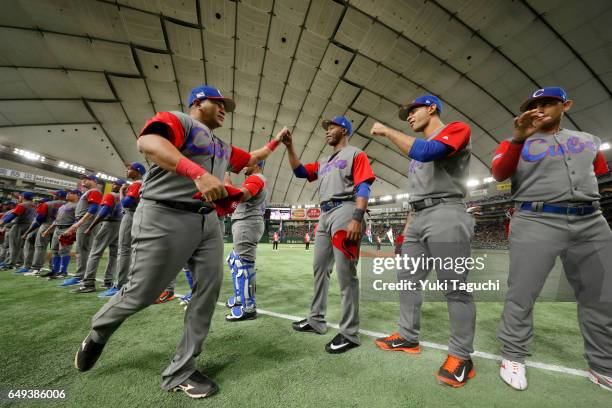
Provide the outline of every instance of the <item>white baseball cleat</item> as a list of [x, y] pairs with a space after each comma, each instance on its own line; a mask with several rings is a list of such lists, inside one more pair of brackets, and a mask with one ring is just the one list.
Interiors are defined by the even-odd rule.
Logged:
[[602, 388], [608, 391], [612, 391], [612, 378], [611, 376], [607, 376], [596, 372], [594, 370], [590, 369], [588, 375], [589, 380], [598, 385]]
[[517, 390], [525, 390], [528, 385], [526, 377], [526, 369], [525, 364], [505, 359], [503, 359], [500, 366], [500, 376], [504, 382], [505, 382], [513, 388]]

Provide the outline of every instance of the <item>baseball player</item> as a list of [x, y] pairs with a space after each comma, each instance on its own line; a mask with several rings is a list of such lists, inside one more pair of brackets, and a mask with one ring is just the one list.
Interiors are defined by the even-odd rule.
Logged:
[[[12, 222], [1, 225], [0, 226], [2, 230], [2, 245], [0, 258], [3, 262], [0, 262], [0, 269], [3, 269], [9, 257], [9, 243], [10, 231], [14, 223]], [[15, 207], [17, 203], [13, 201], [7, 201], [3, 206], [3, 210], [2, 215], [0, 219], [4, 218], [4, 216], [9, 214]]]
[[309, 232], [306, 232], [304, 237], [305, 249], [307, 251], [309, 250], [310, 242], [310, 236]]
[[278, 232], [274, 232], [273, 237], [273, 251], [278, 251], [279, 239], [279, 234]]
[[[164, 290], [154, 302], [154, 304], [159, 304], [166, 303], [175, 299], [176, 276], [168, 285]], [[185, 277], [188, 283], [190, 290], [193, 288], [193, 279], [190, 271], [186, 265], [182, 270], [185, 273]], [[191, 299], [191, 291], [179, 298], [182, 306], [188, 304]]]
[[43, 238], [46, 239], [51, 236], [51, 252], [52, 256], [51, 261], [51, 272], [39, 276], [46, 277], [50, 280], [65, 278], [67, 275], [67, 271], [70, 261], [70, 252], [73, 244], [76, 239], [76, 232], [66, 233], [70, 228], [73, 225], [77, 222], [75, 212], [82, 194], [80, 190], [76, 189], [67, 192], [65, 203], [58, 209], [55, 219], [51, 225], [43, 232]]
[[46, 257], [47, 251], [51, 238], [50, 236], [43, 236], [43, 234], [55, 220], [58, 211], [61, 206], [65, 204], [67, 192], [62, 189], [53, 193], [53, 199], [42, 203], [36, 208], [36, 218], [27, 233], [37, 230], [35, 237], [33, 258], [31, 264], [32, 270], [24, 274], [24, 276], [39, 276]]
[[85, 232], [91, 224], [98, 210], [102, 200], [102, 194], [97, 186], [98, 179], [94, 174], [90, 174], [83, 177], [82, 183], [86, 191], [81, 195], [74, 214], [77, 218], [77, 222], [68, 228], [63, 234], [68, 236], [76, 232], [76, 253], [77, 269], [74, 277], [66, 280], [59, 286], [66, 287], [80, 284], [85, 275], [88, 260], [91, 248], [91, 243], [95, 234], [86, 234]]
[[344, 116], [337, 116], [332, 119], [323, 121], [322, 125], [326, 132], [326, 143], [333, 147], [333, 155], [322, 158], [315, 162], [304, 165], [298, 159], [289, 136], [284, 140], [287, 150], [290, 163], [296, 177], [305, 178], [309, 181], [319, 180], [319, 193], [321, 213], [315, 237], [315, 249], [313, 265], [314, 273], [314, 293], [309, 318], [291, 323], [294, 330], [301, 332], [312, 332], [323, 334], [328, 330], [325, 318], [330, 275], [335, 262], [341, 292], [342, 314], [340, 324], [340, 332], [325, 347], [326, 352], [334, 354], [345, 352], [360, 345], [358, 333], [359, 327], [359, 281], [357, 275], [357, 268], [360, 238], [365, 231], [364, 215], [367, 208], [371, 185], [375, 179], [366, 153], [348, 143], [352, 130], [352, 123]]
[[[370, 132], [374, 136], [386, 137], [411, 159], [408, 172], [410, 203], [412, 214], [410, 222], [406, 226], [401, 253], [411, 258], [426, 257], [423, 259], [457, 259], [471, 257], [470, 246], [475, 224], [473, 217], [467, 213], [464, 201], [471, 154], [470, 128], [466, 123], [454, 122], [447, 125], [441, 121], [442, 104], [436, 96], [425, 94], [399, 110], [400, 120], [406, 121], [414, 132], [424, 133], [424, 140], [413, 137], [375, 122]], [[448, 357], [435, 376], [440, 384], [461, 387], [476, 374], [470, 356], [473, 351], [476, 311], [471, 294], [464, 290], [454, 289], [467, 280], [467, 272], [458, 273], [449, 265], [456, 262], [445, 262], [440, 269], [436, 268], [438, 282], [447, 287], [444, 293], [447, 301], [451, 333]], [[407, 290], [400, 292], [400, 309], [399, 332], [375, 341], [376, 345], [383, 350], [419, 353], [420, 316], [423, 297], [417, 283], [426, 279], [430, 271], [431, 262], [426, 262], [414, 270], [398, 269], [398, 280], [416, 282], [418, 290]]]
[[[260, 162], [246, 168], [245, 173], [246, 179], [241, 188], [243, 195], [240, 202], [231, 217], [232, 223], [232, 231], [233, 249], [228, 256], [227, 261], [231, 271], [234, 290], [234, 295], [227, 300], [226, 304], [230, 309], [230, 313], [226, 317], [226, 321], [237, 321], [255, 319], [257, 315], [255, 299], [256, 285], [256, 272], [255, 268], [257, 245], [263, 235], [265, 227], [263, 216], [266, 208], [265, 204], [267, 195], [266, 184], [266, 177], [262, 174], [264, 162]], [[232, 180], [227, 180], [230, 184]]]
[[127, 166], [126, 177], [134, 182], [130, 185], [124, 184], [119, 191], [121, 206], [123, 209], [123, 215], [121, 219], [118, 238], [117, 273], [117, 283], [104, 292], [98, 295], [98, 297], [111, 297], [120, 290], [123, 285], [127, 282], [131, 253], [131, 231], [134, 212], [140, 200], [140, 190], [142, 183], [142, 178], [146, 172], [145, 168], [141, 163], [135, 162]]
[[9, 255], [2, 269], [12, 269], [22, 256], [23, 244], [22, 236], [32, 222], [35, 216], [35, 209], [32, 201], [34, 197], [34, 193], [30, 192], [24, 192], [20, 194], [19, 203], [16, 207], [6, 214], [0, 221], [0, 226], [10, 223], [14, 223], [8, 235], [9, 243]]
[[[230, 145], [216, 137], [212, 131], [223, 125], [226, 113], [234, 110], [235, 104], [233, 100], [223, 97], [217, 89], [209, 86], [200, 86], [193, 89], [188, 99], [189, 115], [179, 112], [159, 112], [144, 125], [137, 142], [139, 149], [153, 164], [143, 182], [141, 200], [135, 211], [132, 230], [132, 254], [128, 283], [100, 309], [93, 318], [91, 331], [80, 345], [75, 357], [75, 366], [83, 372], [93, 367], [110, 337], [128, 317], [150, 305], [184, 265], [188, 264], [193, 276], [193, 295], [185, 316], [183, 336], [177, 347], [175, 356], [162, 375], [162, 388], [169, 391], [181, 391], [193, 398], [207, 397], [219, 389], [213, 381], [195, 369], [195, 362], [202, 350], [202, 344], [208, 333], [222, 281], [223, 263], [223, 237], [215, 207], [226, 199], [236, 198], [222, 182], [225, 171], [237, 172], [266, 158], [278, 145], [280, 140], [288, 131], [284, 128], [265, 146], [250, 153]], [[198, 191], [203, 200], [194, 197]]]
[[20, 238], [23, 242], [22, 241], [23, 249], [23, 265], [12, 274], [16, 274], [14, 275], [22, 274], [25, 276], [29, 271], [33, 260], [35, 240], [38, 229], [38, 227], [31, 229], [31, 225], [24, 234]]
[[499, 181], [511, 178], [515, 211], [511, 218], [509, 241], [510, 254], [508, 290], [498, 333], [502, 346], [501, 379], [515, 389], [524, 390], [528, 386], [524, 361], [529, 354], [528, 348], [533, 338], [533, 310], [534, 304], [557, 257], [561, 259], [566, 276], [575, 293], [578, 305], [578, 320], [584, 341], [584, 354], [588, 364], [590, 380], [608, 390], [612, 390], [612, 233], [599, 208], [600, 195], [596, 176], [609, 172], [604, 156], [599, 150], [601, 140], [592, 134], [561, 128], [561, 120], [572, 104], [564, 90], [558, 86], [536, 90], [520, 107], [522, 113], [515, 119], [511, 138], [502, 142], [497, 149], [492, 162], [492, 176]]
[[[88, 258], [86, 270], [84, 277], [79, 287], [70, 292], [77, 294], [82, 293], [89, 293], [97, 291], [95, 286], [97, 270], [100, 260], [105, 250], [109, 249], [108, 263], [105, 274], [103, 285], [107, 290], [113, 287], [113, 280], [117, 263], [118, 239], [120, 225], [123, 214], [123, 210], [121, 206], [119, 190], [125, 183], [123, 179], [118, 179], [112, 182], [112, 188], [111, 192], [103, 196], [100, 208], [94, 220], [84, 232], [86, 235], [93, 234], [96, 230], [91, 246], [91, 250]], [[97, 224], [101, 224], [100, 228], [96, 228]]]

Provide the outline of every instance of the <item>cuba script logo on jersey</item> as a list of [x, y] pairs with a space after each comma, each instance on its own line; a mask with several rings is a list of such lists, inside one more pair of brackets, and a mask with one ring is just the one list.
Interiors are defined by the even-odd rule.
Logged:
[[342, 169], [346, 168], [347, 164], [347, 160], [339, 159], [337, 156], [327, 163], [323, 167], [319, 172], [319, 175], [322, 177], [328, 173], [334, 168]]
[[567, 142], [563, 143], [550, 145], [546, 139], [540, 138], [530, 139], [526, 142], [521, 154], [523, 160], [529, 162], [536, 162], [548, 157], [562, 156], [568, 154], [579, 154], [586, 150], [593, 152], [597, 152], [597, 148], [593, 142], [589, 141], [582, 143], [578, 137], [573, 136], [568, 138]]
[[229, 148], [225, 147], [221, 142], [212, 137], [207, 129], [196, 124], [194, 124], [188, 135], [185, 145], [185, 150], [192, 155], [213, 155], [219, 158], [224, 158], [225, 160], [229, 160], [230, 154]]

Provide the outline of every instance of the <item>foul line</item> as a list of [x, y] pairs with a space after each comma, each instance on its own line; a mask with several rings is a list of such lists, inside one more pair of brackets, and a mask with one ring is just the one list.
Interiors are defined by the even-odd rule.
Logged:
[[[545, 370], [555, 372], [582, 377], [588, 377], [589, 375], [587, 371], [556, 365], [527, 360], [525, 363], [526, 366]], [[258, 308], [256, 313], [293, 321], [298, 321], [304, 319], [301, 317], [279, 313]], [[473, 356], [496, 361], [501, 361], [503, 357], [491, 353], [476, 351], [471, 355]], [[419, 341], [419, 344], [425, 347], [439, 350], [448, 351], [448, 347], [444, 345], [436, 343], [424, 341]], [[360, 329], [359, 333], [374, 338], [385, 337], [389, 334], [367, 330]], [[339, 324], [327, 323], [329, 327], [339, 330]], [[175, 296], [178, 298], [185, 296], [175, 292]], [[226, 306], [221, 302], [216, 302], [220, 306]], [[96, 278], [96, 281], [103, 282], [103, 280]]]
[[[588, 377], [588, 373], [587, 371], [556, 365], [533, 361], [525, 361], [526, 366], [545, 370], [582, 377]], [[257, 313], [274, 317], [295, 321], [304, 319], [301, 317], [264, 310], [257, 308]], [[476, 351], [471, 355], [473, 356], [496, 361], [501, 361], [503, 357], [491, 353]], [[419, 344], [425, 347], [440, 350], [448, 351], [448, 347], [444, 345], [425, 341], [420, 341]], [[389, 334], [367, 330], [360, 329], [359, 333], [374, 338], [385, 337]], [[338, 330], [339, 328], [338, 324], [332, 324], [328, 323], [328, 326]], [[221, 306], [225, 306], [224, 303], [218, 302], [217, 304]]]

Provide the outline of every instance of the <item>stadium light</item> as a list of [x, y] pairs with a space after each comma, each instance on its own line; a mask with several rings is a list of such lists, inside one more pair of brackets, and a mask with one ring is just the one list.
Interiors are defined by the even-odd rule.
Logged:
[[59, 167], [64, 169], [68, 169], [75, 172], [82, 174], [84, 174], [86, 170], [85, 169], [84, 167], [69, 163], [63, 161], [59, 161], [57, 165]]
[[111, 181], [115, 181], [118, 179], [116, 178], [100, 172], [96, 174], [96, 177], [100, 178], [104, 180]]
[[30, 151], [17, 148], [14, 148], [14, 149], [13, 153], [20, 156], [32, 161], [36, 161], [45, 162], [45, 157], [37, 153], [32, 152]]
[[466, 183], [467, 186], [470, 187], [474, 187], [480, 185], [480, 181], [475, 179], [469, 179]]
[[610, 143], [609, 143], [606, 142], [601, 144], [599, 150], [603, 151], [605, 150], [609, 150], [611, 146]]
[[382, 202], [391, 201], [393, 200], [393, 196], [389, 195], [384, 196], [380, 197], [380, 201]]
[[492, 177], [487, 177], [483, 179], [483, 182], [486, 183], [491, 183], [495, 181], [496, 180]]
[[367, 201], [370, 203], [374, 203], [376, 202], [376, 198], [374, 197], [371, 198]]

